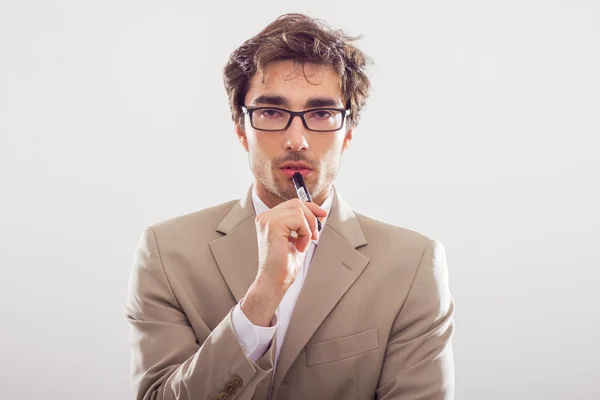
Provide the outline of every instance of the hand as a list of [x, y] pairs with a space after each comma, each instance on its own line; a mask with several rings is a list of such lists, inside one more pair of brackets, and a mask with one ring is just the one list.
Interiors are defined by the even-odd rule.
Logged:
[[304, 202], [296, 198], [284, 202], [257, 216], [255, 220], [257, 234], [259, 263], [257, 276], [249, 288], [240, 306], [247, 318], [255, 325], [264, 327], [269, 326], [278, 306], [289, 287], [294, 281], [300, 268], [299, 254], [307, 250], [311, 240], [316, 239], [318, 234], [317, 227], [317, 217], [325, 217], [328, 213], [313, 202]]
[[300, 253], [305, 253], [311, 241], [317, 238], [317, 217], [325, 217], [328, 213], [313, 202], [304, 202], [296, 198], [284, 202], [261, 214], [256, 217], [256, 223], [258, 247], [258, 257], [259, 263], [257, 277], [268, 281], [271, 285], [280, 286], [285, 291], [293, 282], [300, 268]]

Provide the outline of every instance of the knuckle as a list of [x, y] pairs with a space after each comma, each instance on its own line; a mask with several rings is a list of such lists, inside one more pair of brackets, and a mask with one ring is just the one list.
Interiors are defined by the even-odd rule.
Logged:
[[255, 223], [261, 226], [264, 224], [264, 216], [262, 214], [255, 216]]
[[266, 216], [262, 214], [257, 216], [256, 215], [255, 221], [256, 225], [260, 227], [261, 229], [265, 229], [269, 227], [271, 222], [271, 219]]

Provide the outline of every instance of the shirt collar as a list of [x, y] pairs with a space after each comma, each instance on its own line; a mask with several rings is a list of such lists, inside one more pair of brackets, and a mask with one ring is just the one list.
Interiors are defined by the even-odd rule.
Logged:
[[[261, 200], [256, 191], [256, 186], [257, 185], [253, 184], [252, 193], [252, 198], [255, 211], [256, 215], [260, 214], [268, 210], [270, 208]], [[327, 213], [329, 215], [332, 205], [334, 197], [334, 192], [332, 186], [328, 195], [323, 203], [320, 207], [324, 209]], [[317, 245], [326, 223], [327, 217], [326, 217], [321, 219], [322, 228], [321, 231], [318, 235], [316, 240], [311, 240]]]

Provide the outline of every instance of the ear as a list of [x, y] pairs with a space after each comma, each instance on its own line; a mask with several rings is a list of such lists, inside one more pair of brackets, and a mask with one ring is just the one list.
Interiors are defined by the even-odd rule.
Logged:
[[238, 138], [238, 139], [246, 151], [248, 152], [249, 148], [248, 147], [248, 143], [245, 131], [244, 131], [239, 122], [236, 122], [235, 123], [235, 131]]
[[354, 125], [347, 130], [343, 143], [342, 151], [344, 151], [348, 148], [353, 137]]

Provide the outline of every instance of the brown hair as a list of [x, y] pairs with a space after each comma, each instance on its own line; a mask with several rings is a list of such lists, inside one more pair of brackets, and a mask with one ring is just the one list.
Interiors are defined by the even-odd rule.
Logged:
[[224, 83], [233, 120], [243, 124], [241, 107], [249, 87], [249, 82], [254, 73], [263, 72], [268, 63], [280, 60], [292, 60], [300, 64], [307, 62], [331, 66], [338, 74], [341, 81], [341, 89], [347, 107], [351, 109], [348, 119], [353, 126], [357, 125], [361, 110], [365, 104], [370, 90], [370, 82], [366, 74], [366, 68], [370, 60], [357, 48], [349, 43], [361, 37], [350, 37], [340, 30], [333, 30], [321, 21], [302, 14], [284, 14], [271, 23], [254, 37], [246, 41], [232, 53], [224, 69]]

